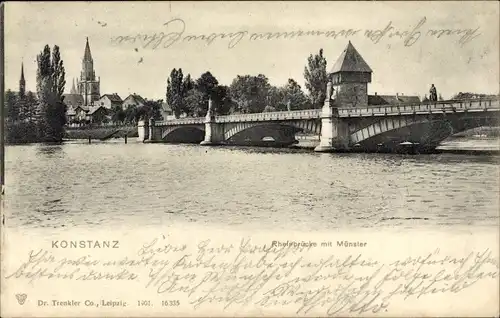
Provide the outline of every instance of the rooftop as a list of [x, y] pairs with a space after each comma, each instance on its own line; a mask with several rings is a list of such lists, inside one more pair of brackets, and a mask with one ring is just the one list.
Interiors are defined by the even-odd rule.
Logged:
[[139, 95], [135, 94], [130, 94], [126, 99], [132, 98], [136, 100], [136, 101], [144, 104], [145, 102], [144, 98]]
[[392, 105], [404, 103], [420, 103], [420, 99], [418, 96], [404, 95], [380, 95], [374, 94], [376, 95], [369, 95], [368, 98], [368, 104], [371, 105], [385, 105], [389, 104]]
[[347, 72], [372, 72], [371, 68], [368, 65], [362, 57], [353, 46], [350, 41], [347, 46], [342, 53], [332, 68], [330, 73]]
[[63, 95], [64, 99], [63, 101], [66, 105], [71, 106], [79, 106], [84, 104], [84, 100], [82, 95], [76, 94], [65, 94]]
[[122, 102], [122, 100], [120, 96], [116, 93], [112, 93], [114, 94], [105, 94], [100, 97], [102, 98], [107, 97], [111, 100], [109, 101], [116, 102]]

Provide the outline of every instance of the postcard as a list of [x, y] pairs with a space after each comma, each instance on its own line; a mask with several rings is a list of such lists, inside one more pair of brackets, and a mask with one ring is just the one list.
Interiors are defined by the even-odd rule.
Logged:
[[499, 316], [499, 154], [500, 119], [499, 70], [499, 8], [496, 2], [316, 2], [302, 1], [134, 2], [10, 2], [2, 4], [2, 89], [1, 317], [368, 317]]

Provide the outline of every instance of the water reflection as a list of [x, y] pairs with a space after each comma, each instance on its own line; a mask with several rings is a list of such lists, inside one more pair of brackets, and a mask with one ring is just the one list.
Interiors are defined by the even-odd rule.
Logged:
[[41, 155], [47, 156], [47, 158], [51, 158], [56, 156], [58, 157], [64, 154], [64, 145], [60, 144], [40, 144], [38, 145], [34, 145], [32, 146], [36, 147], [37, 152]]

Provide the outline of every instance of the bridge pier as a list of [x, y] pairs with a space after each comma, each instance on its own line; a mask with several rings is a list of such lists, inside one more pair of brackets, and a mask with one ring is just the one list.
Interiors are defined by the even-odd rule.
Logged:
[[348, 129], [347, 124], [341, 118], [335, 117], [328, 118], [321, 118], [322, 125], [321, 129], [320, 144], [313, 151], [320, 152], [338, 152], [346, 151], [350, 150], [349, 143]]
[[155, 122], [153, 118], [150, 118], [149, 121], [149, 129], [148, 138], [147, 138], [150, 142], [154, 140], [155, 133], [154, 128], [155, 130]]
[[149, 123], [144, 120], [139, 120], [138, 123], [138, 140], [139, 142], [143, 142], [148, 139], [149, 139], [149, 135], [150, 129], [148, 124]]
[[334, 108], [331, 101], [332, 89], [332, 84], [330, 81], [327, 87], [327, 94], [321, 114], [321, 128], [320, 143], [314, 150], [317, 152], [326, 152], [345, 151], [349, 150], [349, 134], [347, 122], [340, 118], [338, 112], [338, 108]]
[[205, 118], [205, 136], [204, 140], [199, 145], [217, 145], [221, 144], [224, 140], [224, 136], [222, 126], [217, 123], [216, 122], [211, 99], [209, 99], [208, 104], [209, 102], [207, 114]]

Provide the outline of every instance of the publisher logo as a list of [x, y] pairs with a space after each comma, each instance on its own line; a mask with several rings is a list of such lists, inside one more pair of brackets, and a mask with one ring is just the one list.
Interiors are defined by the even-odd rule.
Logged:
[[23, 305], [25, 302], [27, 298], [27, 294], [23, 294], [25, 293], [21, 294], [17, 294], [15, 295], [17, 300], [20, 305]]

